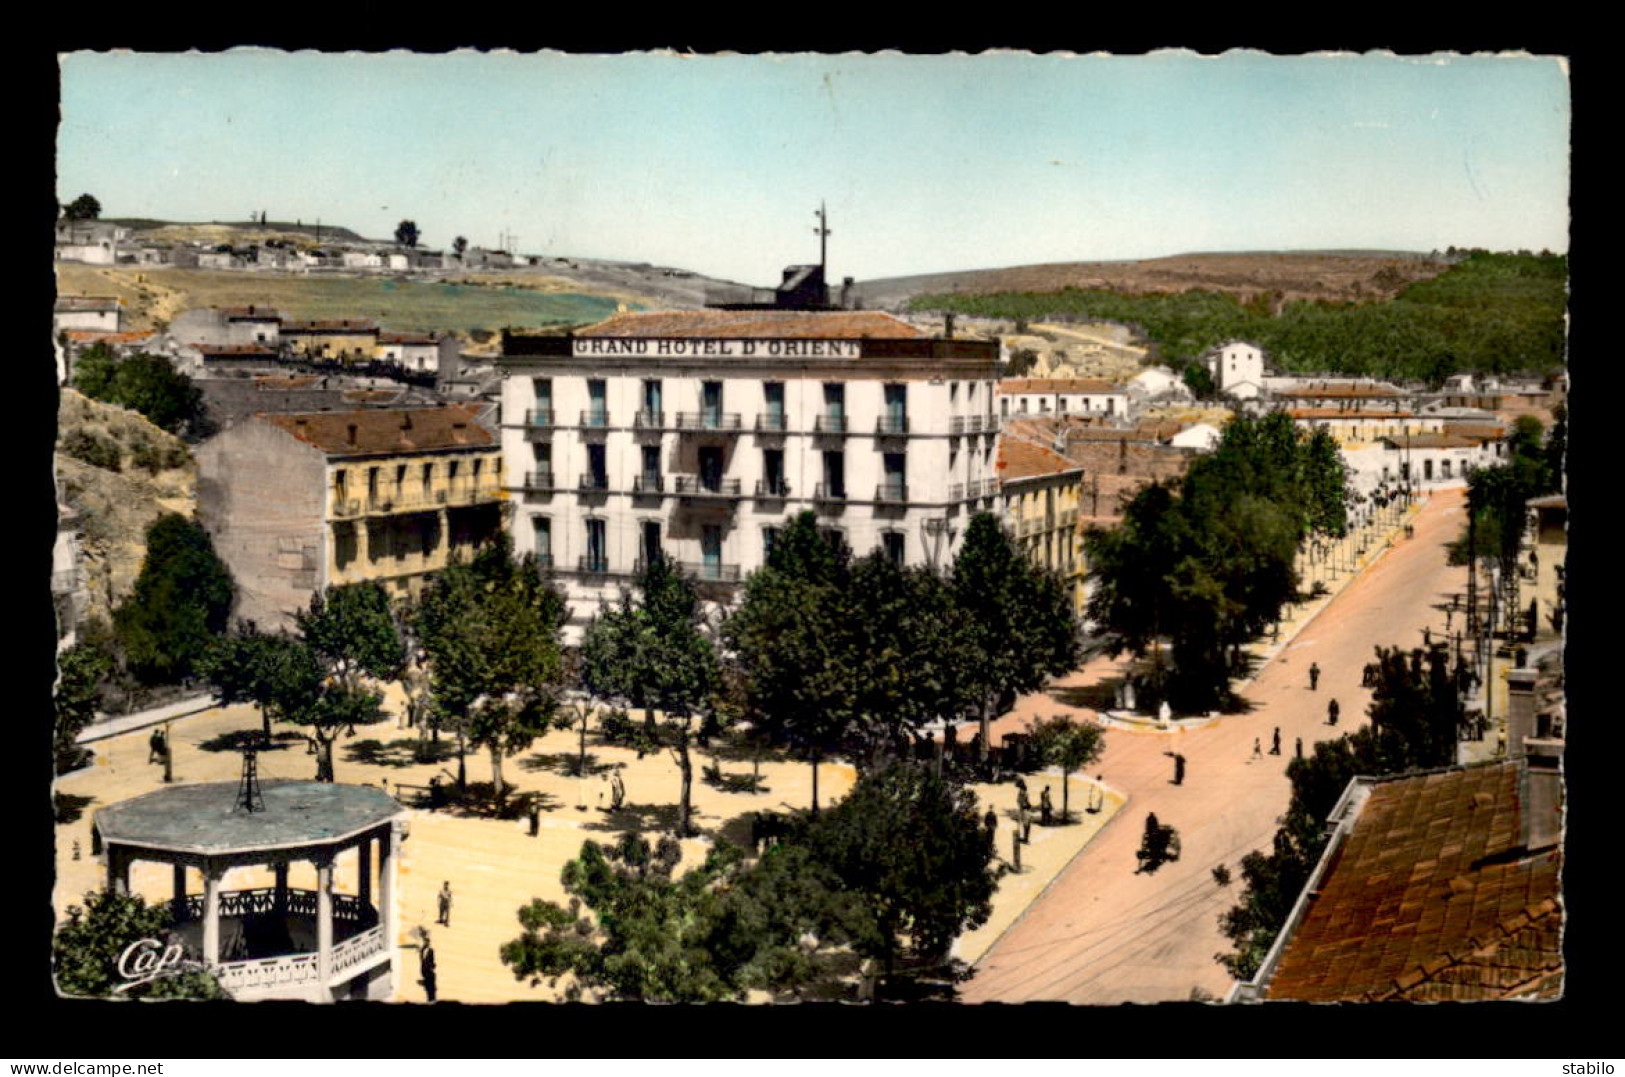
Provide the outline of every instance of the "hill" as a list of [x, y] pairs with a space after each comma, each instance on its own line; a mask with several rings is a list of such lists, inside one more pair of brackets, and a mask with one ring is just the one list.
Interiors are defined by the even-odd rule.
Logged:
[[982, 295], [1004, 292], [1052, 293], [1067, 289], [1114, 291], [1126, 294], [1162, 294], [1199, 290], [1230, 294], [1246, 304], [1262, 298], [1274, 308], [1296, 300], [1363, 301], [1392, 298], [1411, 283], [1430, 279], [1450, 267], [1448, 261], [1406, 252], [1316, 252], [1193, 253], [1147, 260], [1056, 263], [894, 278], [861, 282], [855, 288], [865, 305], [885, 309], [901, 309], [916, 295], [947, 293]]

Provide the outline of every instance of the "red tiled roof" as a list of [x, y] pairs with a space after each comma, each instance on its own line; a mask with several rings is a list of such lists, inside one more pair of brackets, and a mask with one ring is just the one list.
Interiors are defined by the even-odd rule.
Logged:
[[1377, 782], [1342, 845], [1330, 861], [1316, 895], [1285, 946], [1265, 994], [1271, 1000], [1318, 1001], [1469, 998], [1486, 999], [1557, 992], [1561, 982], [1559, 849], [1520, 856], [1520, 760], [1457, 768]]
[[1126, 389], [1104, 379], [1033, 378], [1029, 379], [1008, 379], [997, 383], [997, 392], [1004, 395], [1027, 394], [1126, 394]]
[[154, 334], [150, 332], [136, 332], [132, 331], [120, 332], [101, 330], [70, 329], [64, 331], [68, 340], [76, 342], [134, 343], [151, 339]]
[[1004, 481], [1012, 481], [1044, 475], [1052, 475], [1072, 471], [1082, 471], [1081, 467], [1051, 449], [1012, 437], [1000, 437], [998, 444], [998, 458], [996, 468], [999, 478]]
[[577, 337], [713, 337], [724, 338], [843, 339], [880, 338], [897, 339], [922, 338], [929, 334], [886, 313], [871, 311], [806, 312], [798, 311], [706, 311], [624, 312], [579, 332]]
[[434, 344], [438, 342], [438, 338], [431, 334], [417, 333], [407, 333], [379, 332], [379, 344]]
[[471, 411], [457, 404], [440, 407], [413, 409], [376, 409], [344, 412], [260, 413], [255, 417], [328, 454], [339, 456], [381, 455], [458, 448], [482, 448], [496, 445], [493, 435], [475, 422]]
[[1392, 398], [1405, 395], [1402, 391], [1392, 386], [1367, 384], [1311, 384], [1280, 390], [1274, 395], [1284, 398], [1371, 398], [1375, 397]]
[[1292, 408], [1285, 411], [1293, 419], [1338, 419], [1354, 421], [1379, 420], [1414, 417], [1414, 413], [1408, 410], [1373, 411], [1346, 410], [1338, 408]]
[[1445, 432], [1456, 436], [1480, 439], [1498, 439], [1506, 436], [1506, 429], [1499, 425], [1452, 423], [1446, 422]]
[[248, 320], [281, 321], [281, 316], [277, 311], [271, 308], [250, 304], [250, 305], [223, 308], [222, 313], [229, 319]]
[[355, 333], [377, 333], [376, 323], [362, 319], [341, 319], [339, 320], [292, 321], [284, 322], [282, 328], [284, 333], [330, 332]]

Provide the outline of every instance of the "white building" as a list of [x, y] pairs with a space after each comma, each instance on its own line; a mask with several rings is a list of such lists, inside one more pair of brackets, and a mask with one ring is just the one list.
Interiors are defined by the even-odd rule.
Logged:
[[380, 332], [376, 355], [379, 360], [398, 363], [406, 370], [422, 373], [435, 373], [442, 369], [442, 358], [449, 354], [454, 357], [459, 347], [455, 337], [430, 334]]
[[53, 332], [58, 333], [65, 330], [89, 330], [107, 332], [117, 332], [121, 330], [122, 314], [122, 302], [115, 297], [95, 296], [59, 296], [54, 300], [53, 319]]
[[712, 311], [623, 314], [573, 336], [503, 337], [502, 443], [516, 551], [538, 553], [554, 567], [573, 607], [568, 634], [573, 642], [604, 600], [615, 600], [646, 557], [660, 550], [680, 563], [718, 602], [732, 599], [737, 584], [763, 563], [776, 535], [797, 513], [813, 509], [827, 534], [842, 539], [858, 557], [881, 548], [902, 563], [947, 564], [972, 513], [997, 510], [995, 387], [998, 346], [995, 342], [937, 338], [881, 312]]
[[1130, 396], [1124, 388], [1102, 379], [1029, 378], [1003, 380], [997, 385], [1000, 418], [1054, 414], [1090, 415], [1115, 419], [1126, 418]]
[[1207, 352], [1200, 358], [1211, 374], [1216, 387], [1221, 393], [1240, 399], [1251, 399], [1260, 396], [1264, 390], [1264, 353], [1257, 345], [1239, 341], [1229, 341]]

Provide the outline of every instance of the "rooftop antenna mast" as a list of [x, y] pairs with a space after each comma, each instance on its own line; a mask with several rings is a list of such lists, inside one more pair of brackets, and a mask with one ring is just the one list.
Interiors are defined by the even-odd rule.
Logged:
[[827, 226], [827, 212], [824, 204], [821, 200], [820, 208], [816, 214], [820, 222], [819, 227], [814, 230], [820, 238], [820, 266], [821, 272], [827, 270], [827, 238], [830, 232]]

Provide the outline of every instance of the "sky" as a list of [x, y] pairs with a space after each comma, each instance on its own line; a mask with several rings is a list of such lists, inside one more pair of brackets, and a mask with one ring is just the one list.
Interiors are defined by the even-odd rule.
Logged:
[[785, 265], [818, 262], [817, 209], [827, 206], [829, 277], [864, 279], [1038, 263], [1148, 258], [1198, 251], [1366, 249], [1568, 249], [1571, 91], [1565, 61], [1555, 56], [1350, 54], [1280, 57], [1242, 50], [1211, 57], [1173, 51], [1134, 56], [988, 53], [974, 55], [792, 54], [765, 56], [463, 52], [351, 54], [243, 49], [212, 53], [63, 53], [56, 169], [59, 202], [91, 192], [107, 217], [240, 221], [264, 209], [273, 221], [322, 221], [386, 240], [403, 218], [417, 222], [424, 246], [511, 244], [518, 253], [647, 262], [761, 286], [776, 284]]

